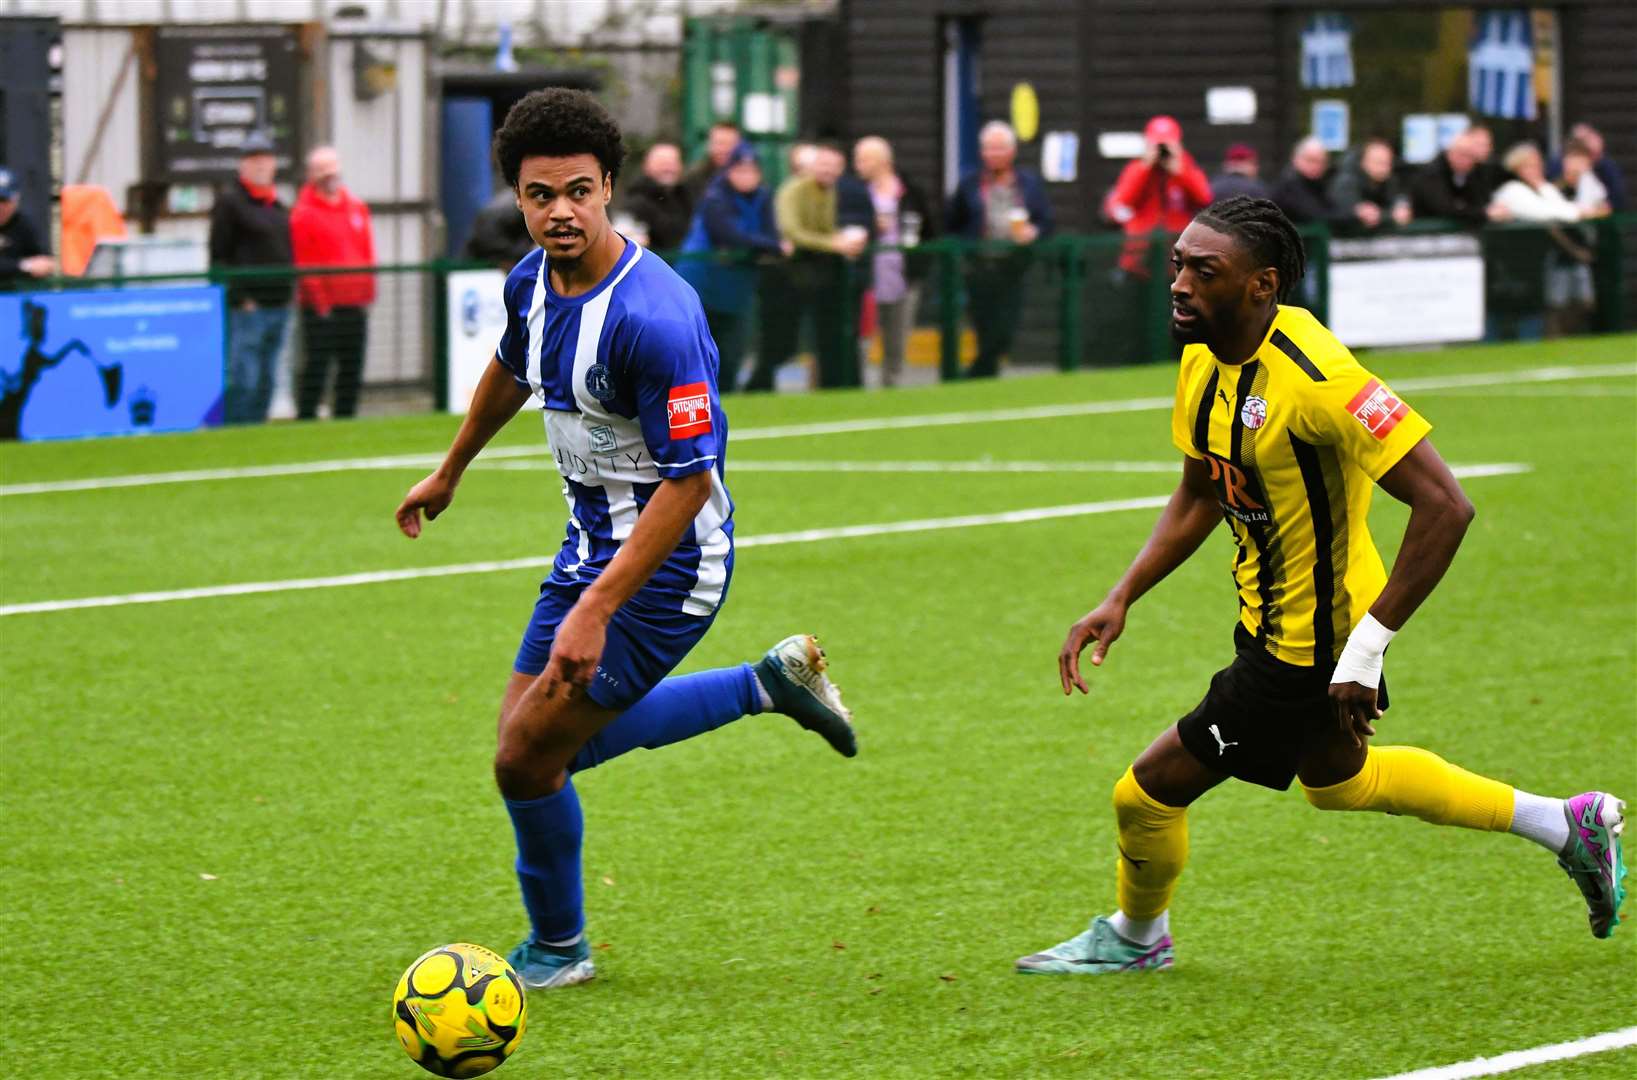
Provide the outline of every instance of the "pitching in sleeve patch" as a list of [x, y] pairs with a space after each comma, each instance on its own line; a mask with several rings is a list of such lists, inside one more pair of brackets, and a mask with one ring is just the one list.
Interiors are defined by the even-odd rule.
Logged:
[[1409, 407], [1390, 390], [1377, 379], [1371, 378], [1347, 405], [1348, 411], [1378, 440], [1385, 439], [1409, 412]]
[[671, 388], [668, 398], [669, 434], [672, 439], [690, 438], [712, 432], [712, 423], [708, 383], [698, 382]]

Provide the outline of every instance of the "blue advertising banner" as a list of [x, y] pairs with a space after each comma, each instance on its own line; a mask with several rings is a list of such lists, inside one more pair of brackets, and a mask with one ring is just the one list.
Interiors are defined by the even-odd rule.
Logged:
[[222, 423], [224, 339], [222, 290], [218, 285], [187, 287], [0, 295], [0, 439], [34, 439], [184, 430]]

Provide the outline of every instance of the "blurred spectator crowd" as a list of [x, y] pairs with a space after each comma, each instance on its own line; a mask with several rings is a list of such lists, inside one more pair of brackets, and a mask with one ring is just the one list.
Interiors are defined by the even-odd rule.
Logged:
[[[760, 153], [733, 123], [712, 126], [703, 155], [689, 167], [675, 143], [654, 144], [615, 194], [614, 221], [628, 237], [667, 254], [698, 291], [720, 351], [722, 390], [769, 391], [781, 366], [805, 348], [813, 354], [812, 381], [822, 387], [862, 386], [866, 357], [879, 348], [881, 386], [902, 382], [921, 297], [935, 257], [924, 245], [943, 234], [966, 242], [960, 264], [975, 349], [966, 376], [994, 376], [1014, 347], [1036, 260], [1035, 244], [1053, 233], [1053, 213], [1042, 176], [1018, 162], [1018, 137], [1009, 124], [995, 120], [980, 130], [979, 163], [939, 205], [897, 168], [891, 143], [873, 134], [847, 146], [831, 141], [800, 142], [789, 148], [785, 181], [771, 189]], [[1429, 221], [1472, 227], [1509, 222], [1547, 225], [1544, 325], [1523, 330], [1557, 335], [1583, 329], [1593, 308], [1595, 240], [1583, 223], [1628, 207], [1627, 181], [1594, 128], [1579, 123], [1550, 161], [1534, 143], [1517, 143], [1498, 156], [1489, 129], [1471, 125], [1425, 165], [1403, 166], [1386, 138], [1370, 138], [1338, 155], [1313, 136], [1296, 142], [1285, 164], [1266, 178], [1254, 147], [1230, 145], [1213, 176], [1189, 151], [1176, 119], [1157, 115], [1145, 126], [1143, 154], [1128, 163], [1101, 202], [1102, 218], [1125, 235], [1101, 332], [1119, 333], [1119, 321], [1142, 318], [1137, 292], [1150, 287], [1154, 235], [1177, 233], [1211, 201], [1237, 195], [1271, 198], [1297, 225], [1322, 225], [1338, 237], [1368, 237]], [[293, 207], [279, 200], [272, 144], [254, 136], [244, 144], [237, 177], [219, 193], [210, 216], [209, 255], [213, 268], [229, 268], [226, 420], [251, 423], [267, 418], [277, 360], [297, 307], [305, 361], [295, 380], [297, 414], [314, 418], [328, 393], [336, 417], [355, 414], [371, 305], [376, 295], [370, 209], [345, 188], [339, 155], [329, 146], [311, 150]], [[52, 257], [35, 208], [22, 207], [12, 174], [0, 166], [0, 288], [54, 275], [83, 273], [97, 239], [124, 235], [124, 223], [101, 188], [63, 188], [61, 261]], [[512, 192], [502, 190], [478, 214], [463, 254], [507, 270], [532, 247]]]

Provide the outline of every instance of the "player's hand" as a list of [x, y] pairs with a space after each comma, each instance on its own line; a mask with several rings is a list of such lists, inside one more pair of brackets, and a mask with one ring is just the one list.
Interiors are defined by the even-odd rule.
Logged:
[[606, 644], [606, 619], [577, 603], [560, 624], [552, 642], [549, 662], [541, 677], [544, 694], [549, 698], [576, 691], [583, 692], [594, 678]]
[[1090, 693], [1080, 671], [1080, 654], [1091, 641], [1097, 642], [1091, 656], [1093, 666], [1101, 666], [1109, 648], [1123, 631], [1126, 618], [1127, 605], [1109, 598], [1071, 626], [1059, 656], [1060, 679], [1064, 694], [1068, 696], [1075, 687], [1083, 693]]
[[406, 495], [395, 514], [396, 521], [402, 533], [413, 540], [420, 535], [422, 527], [420, 513], [424, 509], [428, 521], [433, 520], [449, 506], [454, 496], [455, 483], [440, 472], [435, 472], [413, 486]]
[[1366, 686], [1356, 682], [1339, 682], [1329, 685], [1329, 694], [1341, 732], [1352, 739], [1354, 746], [1363, 747], [1365, 738], [1376, 735], [1372, 722], [1383, 714], [1378, 707], [1378, 692], [1376, 688]]

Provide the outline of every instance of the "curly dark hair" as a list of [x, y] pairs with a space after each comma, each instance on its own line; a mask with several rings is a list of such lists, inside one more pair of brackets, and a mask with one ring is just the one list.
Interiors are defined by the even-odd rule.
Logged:
[[1294, 225], [1278, 206], [1270, 200], [1245, 196], [1235, 196], [1212, 204], [1197, 215], [1194, 220], [1212, 229], [1233, 237], [1248, 250], [1258, 266], [1273, 266], [1278, 274], [1277, 300], [1282, 303], [1305, 275], [1306, 265], [1305, 249]]
[[493, 152], [507, 186], [517, 188], [522, 161], [529, 156], [565, 157], [585, 153], [593, 155], [612, 184], [617, 181], [625, 150], [618, 125], [600, 103], [588, 92], [563, 88], [549, 88], [530, 92], [511, 108], [493, 140]]

